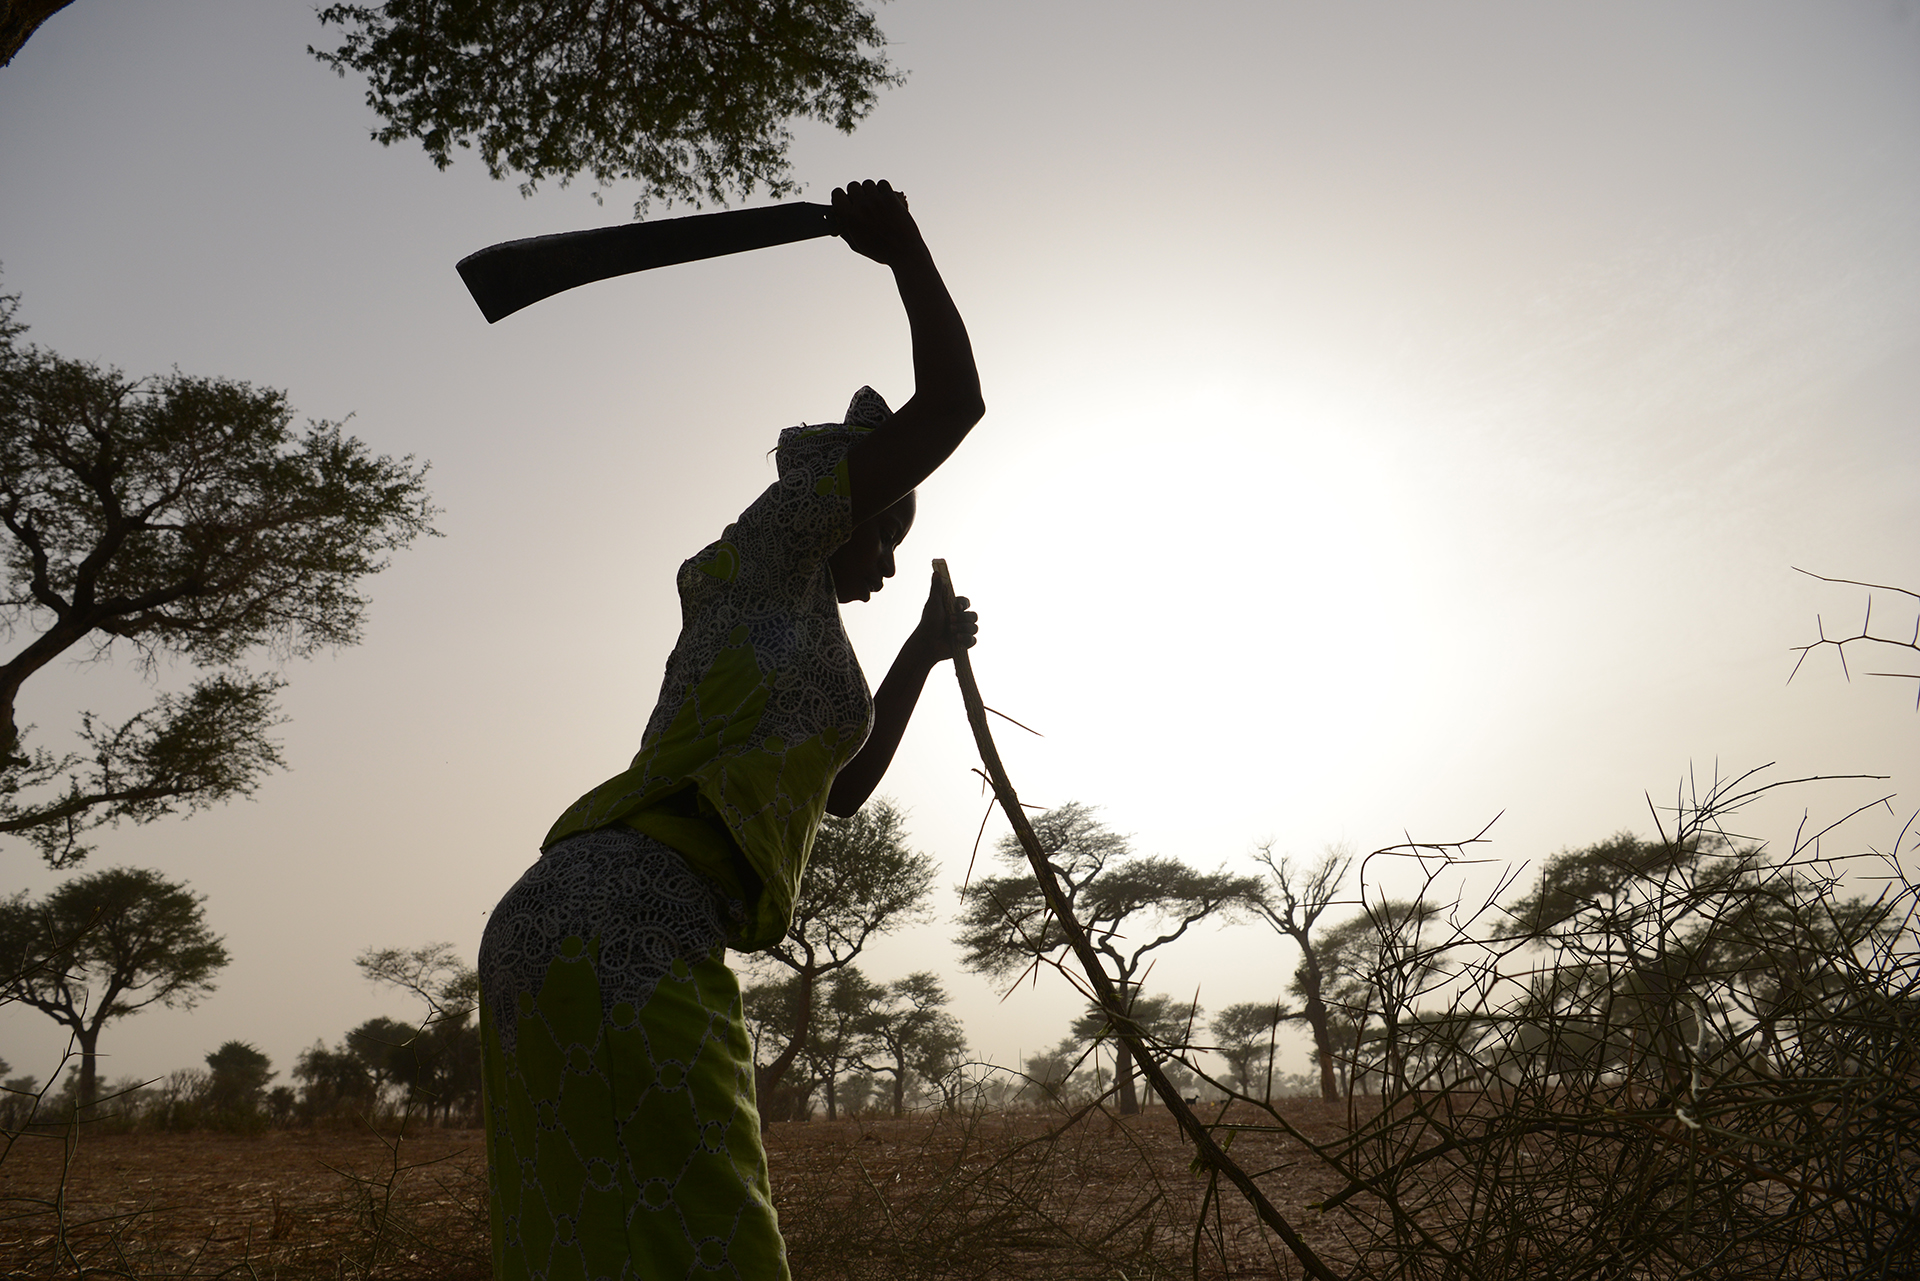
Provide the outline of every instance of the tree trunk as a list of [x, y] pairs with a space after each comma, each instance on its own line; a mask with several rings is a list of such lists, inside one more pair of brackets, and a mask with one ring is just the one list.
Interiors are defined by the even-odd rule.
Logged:
[[1316, 993], [1307, 1000], [1304, 1015], [1312, 1032], [1320, 1072], [1323, 1101], [1338, 1101], [1340, 1094], [1336, 1080], [1329, 1012]]
[[77, 1110], [91, 1109], [98, 1097], [97, 1052], [97, 1041], [100, 1028], [96, 1025], [74, 1031], [74, 1039], [80, 1048], [80, 1070], [77, 1089]]
[[1130, 1046], [1123, 1040], [1116, 1040], [1115, 1046], [1116, 1054], [1115, 1072], [1119, 1095], [1119, 1115], [1136, 1115], [1141, 1109], [1135, 1076], [1135, 1066]]
[[[796, 989], [798, 1012], [792, 1036], [786, 1048], [763, 1072], [758, 1073], [757, 1092], [760, 1098], [770, 1101], [776, 1088], [798, 1055], [810, 1030], [811, 1007], [816, 975], [813, 970], [804, 968], [796, 971]], [[761, 1117], [763, 1131], [772, 1118], [763, 1108]]]
[[907, 1068], [904, 1055], [897, 1055], [892, 1092], [893, 1115], [896, 1119], [904, 1117], [904, 1097]]
[[1397, 1097], [1408, 1092], [1408, 1074], [1404, 1050], [1400, 1042], [1398, 1020], [1394, 1012], [1390, 1008], [1383, 1016], [1383, 1036], [1385, 1052], [1385, 1063], [1383, 1077], [1383, 1093], [1389, 1091]]

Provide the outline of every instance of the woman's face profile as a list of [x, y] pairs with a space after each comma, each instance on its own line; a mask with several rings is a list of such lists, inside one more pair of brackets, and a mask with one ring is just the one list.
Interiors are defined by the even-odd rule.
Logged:
[[841, 604], [869, 600], [895, 573], [894, 549], [902, 542], [911, 528], [916, 512], [916, 496], [910, 492], [893, 505], [856, 526], [848, 541], [829, 555], [828, 562], [833, 578], [836, 597]]

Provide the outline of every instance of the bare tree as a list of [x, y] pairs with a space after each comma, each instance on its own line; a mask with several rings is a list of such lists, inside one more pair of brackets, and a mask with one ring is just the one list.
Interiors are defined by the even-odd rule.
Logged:
[[1329, 846], [1318, 861], [1305, 867], [1284, 856], [1276, 859], [1269, 844], [1258, 849], [1254, 857], [1268, 872], [1268, 881], [1248, 902], [1253, 911], [1300, 949], [1301, 957], [1292, 985], [1304, 1001], [1298, 1016], [1307, 1023], [1313, 1038], [1323, 1098], [1330, 1101], [1340, 1097], [1335, 1070], [1335, 1038], [1327, 996], [1327, 979], [1315, 932], [1322, 915], [1335, 904], [1354, 861], [1354, 853], [1345, 847]]

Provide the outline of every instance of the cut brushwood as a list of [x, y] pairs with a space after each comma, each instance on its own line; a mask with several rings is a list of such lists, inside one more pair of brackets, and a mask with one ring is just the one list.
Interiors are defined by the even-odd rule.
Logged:
[[[1091, 986], [1096, 1001], [1185, 1136], [1195, 1145], [1199, 1166], [1233, 1184], [1311, 1276], [1326, 1281], [1341, 1280], [1260, 1190], [1251, 1177], [1226, 1153], [1162, 1069], [1136, 1023], [1130, 1018], [1082, 925], [1077, 921], [1019, 800], [993, 742], [967, 649], [956, 647], [953, 659], [967, 717], [996, 797], [1029, 860], [1049, 908], [1058, 921]], [[933, 565], [950, 618], [956, 611], [951, 575], [944, 559], [934, 559]]]

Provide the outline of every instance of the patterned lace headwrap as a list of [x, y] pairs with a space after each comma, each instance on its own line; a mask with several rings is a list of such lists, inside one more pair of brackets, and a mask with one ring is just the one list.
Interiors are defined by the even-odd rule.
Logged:
[[843, 422], [797, 426], [783, 429], [775, 449], [776, 466], [782, 475], [786, 473], [791, 457], [790, 448], [804, 441], [811, 448], [818, 448], [830, 441], [861, 437], [884, 425], [892, 417], [892, 412], [883, 397], [869, 386], [862, 386], [850, 400]]

